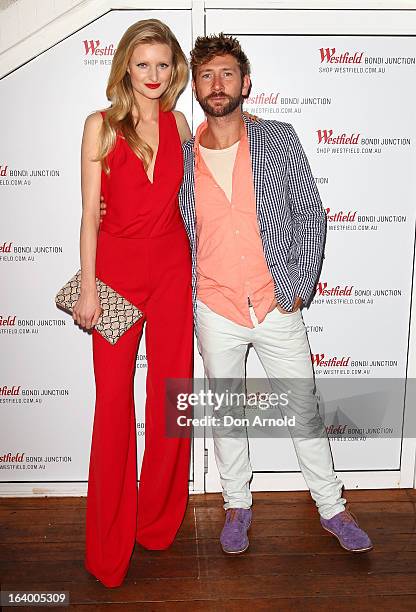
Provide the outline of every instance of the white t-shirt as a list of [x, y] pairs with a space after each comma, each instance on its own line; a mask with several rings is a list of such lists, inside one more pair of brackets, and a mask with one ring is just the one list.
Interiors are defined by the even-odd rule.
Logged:
[[199, 148], [203, 159], [218, 185], [222, 188], [229, 201], [231, 201], [232, 195], [232, 186], [233, 170], [237, 152], [239, 140], [230, 147], [223, 149], [208, 149], [199, 144]]

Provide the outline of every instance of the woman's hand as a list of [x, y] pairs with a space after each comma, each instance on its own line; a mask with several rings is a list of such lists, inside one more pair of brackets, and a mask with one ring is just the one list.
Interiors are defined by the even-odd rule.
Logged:
[[104, 197], [102, 194], [100, 197], [100, 223], [102, 223], [103, 219], [107, 212], [106, 207], [107, 209], [107, 205], [105, 201], [104, 202]]
[[260, 117], [251, 114], [244, 110], [242, 114], [245, 115], [246, 118], [253, 122], [259, 122], [263, 121]]
[[97, 291], [95, 291], [81, 292], [80, 296], [73, 309], [73, 318], [76, 323], [82, 327], [89, 330], [96, 325], [101, 314], [102, 310]]

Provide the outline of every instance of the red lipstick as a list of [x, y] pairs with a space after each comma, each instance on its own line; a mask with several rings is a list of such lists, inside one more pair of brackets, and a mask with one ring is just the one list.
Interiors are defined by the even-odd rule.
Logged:
[[146, 87], [148, 87], [150, 89], [156, 89], [160, 87], [160, 83], [146, 83]]

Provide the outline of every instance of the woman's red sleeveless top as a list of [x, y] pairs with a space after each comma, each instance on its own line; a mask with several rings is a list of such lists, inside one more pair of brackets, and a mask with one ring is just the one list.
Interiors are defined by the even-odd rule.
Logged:
[[183, 176], [183, 158], [180, 138], [173, 113], [159, 110], [159, 145], [156, 157], [152, 183], [148, 178], [141, 159], [134, 153], [123, 136], [118, 135], [115, 146], [107, 158], [110, 174], [102, 173], [101, 191], [107, 206], [107, 212], [101, 225], [102, 230], [115, 236], [129, 238], [143, 238], [162, 235], [183, 227], [178, 204], [178, 194]]

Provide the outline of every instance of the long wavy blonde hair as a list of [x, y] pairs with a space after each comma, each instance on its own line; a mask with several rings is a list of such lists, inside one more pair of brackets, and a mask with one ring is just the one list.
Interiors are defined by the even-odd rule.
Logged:
[[[140, 118], [140, 110], [136, 104], [129, 74], [127, 68], [132, 54], [136, 46], [140, 44], [159, 43], [168, 45], [172, 52], [172, 72], [170, 82], [168, 87], [159, 100], [161, 111], [170, 111], [174, 106], [177, 98], [186, 85], [189, 75], [188, 64], [185, 56], [175, 36], [167, 25], [156, 19], [140, 20], [128, 28], [122, 37], [113, 58], [111, 70], [106, 91], [107, 98], [111, 102], [111, 106], [107, 109], [101, 130], [98, 156], [96, 161], [102, 161], [105, 171], [109, 172], [106, 157], [115, 145], [118, 132], [122, 134], [132, 149], [141, 158], [146, 169], [149, 165], [153, 156], [153, 149], [137, 135], [136, 128]], [[136, 122], [133, 117], [134, 107], [139, 114]]]

